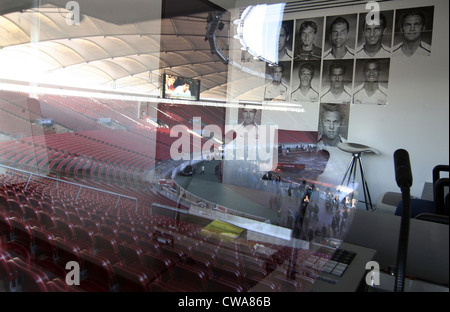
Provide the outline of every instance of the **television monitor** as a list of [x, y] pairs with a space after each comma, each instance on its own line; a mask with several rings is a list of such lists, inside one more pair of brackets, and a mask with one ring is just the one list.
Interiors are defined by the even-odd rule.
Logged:
[[177, 99], [198, 101], [200, 96], [200, 80], [191, 78], [187, 78], [176, 75], [163, 73], [163, 79], [162, 98], [173, 99]]

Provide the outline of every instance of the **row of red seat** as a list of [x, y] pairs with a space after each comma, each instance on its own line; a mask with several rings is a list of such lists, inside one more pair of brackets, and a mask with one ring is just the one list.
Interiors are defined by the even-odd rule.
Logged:
[[[152, 232], [150, 228], [140, 228], [136, 223], [132, 237], [124, 228], [123, 223], [119, 233], [116, 228], [106, 226], [118, 223], [118, 213], [115, 219], [110, 218], [110, 214], [101, 214], [80, 208], [74, 207], [68, 204], [62, 209], [55, 207], [51, 207], [51, 213], [44, 211], [43, 207], [34, 209], [26, 205], [22, 205], [9, 198], [6, 202], [8, 209], [7, 214], [3, 215], [2, 232], [6, 232], [9, 238], [14, 240], [8, 241], [8, 250], [27, 259], [31, 264], [33, 259], [38, 260], [39, 266], [55, 274], [63, 272], [61, 264], [68, 259], [63, 257], [64, 261], [55, 264], [56, 253], [60, 259], [63, 252], [49, 246], [71, 243], [81, 247], [83, 253], [80, 261], [84, 263], [84, 258], [95, 258], [109, 256], [101, 261], [119, 259], [112, 253], [98, 251], [107, 250], [107, 246], [114, 246], [116, 241], [132, 243], [136, 241], [137, 234], [141, 235], [141, 243], [151, 254], [158, 245], [144, 236]], [[83, 279], [83, 285], [90, 290], [101, 290], [101, 287]], [[116, 269], [124, 273], [128, 268], [121, 267]], [[123, 260], [112, 263], [118, 265], [123, 264]], [[45, 258], [36, 259], [44, 252]], [[108, 239], [107, 235], [114, 237], [114, 240]], [[91, 263], [95, 260], [99, 261], [99, 259], [91, 259]], [[52, 236], [51, 242], [47, 239]], [[74, 209], [74, 212], [67, 212]], [[10, 223], [10, 228], [6, 225]], [[155, 246], [150, 248], [147, 246]]]
[[[76, 246], [83, 252], [75, 258], [83, 264], [86, 258], [92, 262], [101, 263], [108, 268], [108, 272], [97, 272], [95, 276], [101, 276], [101, 282], [83, 282], [83, 289], [93, 291], [107, 290], [114, 291], [122, 288], [158, 291], [183, 290], [223, 290], [246, 291], [257, 285], [267, 290], [301, 290], [301, 285], [281, 274], [268, 277], [290, 254], [282, 249], [270, 258], [257, 255], [251, 247], [244, 243], [228, 242], [198, 233], [200, 228], [158, 216], [138, 215], [132, 210], [125, 208], [113, 215], [109, 209], [107, 215], [101, 215], [101, 210], [89, 213], [88, 207], [71, 207], [68, 202], [63, 211], [54, 207], [53, 215], [38, 211], [40, 218], [23, 206], [25, 213], [22, 217], [22, 226], [18, 217], [9, 215], [9, 219], [14, 225], [14, 239], [26, 243], [30, 255], [38, 250], [33, 262], [53, 274], [54, 279], [63, 272], [61, 264], [55, 263], [55, 257], [49, 242], [43, 244], [42, 239], [52, 234], [59, 243], [65, 242]], [[144, 253], [144, 262], [140, 261], [141, 270], [128, 268], [129, 259], [137, 256], [121, 256], [120, 249], [129, 251], [130, 247], [137, 254]], [[142, 277], [144, 267], [155, 270], [157, 278], [142, 284], [131, 282], [146, 280]], [[16, 243], [9, 241], [9, 250], [18, 255], [28, 254], [20, 249]], [[172, 235], [173, 245], [164, 245], [164, 235]], [[184, 226], [190, 228], [182, 234], [177, 230]], [[156, 230], [162, 231], [162, 236], [155, 235]], [[8, 213], [18, 208], [9, 207]], [[35, 237], [41, 237], [38, 244]], [[144, 275], [149, 279], [150, 273]], [[83, 266], [86, 275], [87, 267]], [[59, 250], [58, 255], [65, 252]], [[48, 221], [52, 217], [54, 222]], [[42, 252], [46, 257], [42, 259]]]
[[80, 174], [83, 176], [89, 175], [96, 178], [99, 177], [118, 182], [133, 183], [143, 180], [143, 176], [147, 170], [155, 165], [155, 160], [150, 157], [146, 157], [121, 149], [117, 148], [71, 134], [56, 134], [44, 137], [45, 145], [35, 144], [36, 138], [28, 140], [22, 140], [12, 145], [8, 141], [0, 143], [3, 147], [0, 156], [3, 161], [27, 169], [34, 167], [45, 169], [54, 170], [58, 172], [69, 174]]

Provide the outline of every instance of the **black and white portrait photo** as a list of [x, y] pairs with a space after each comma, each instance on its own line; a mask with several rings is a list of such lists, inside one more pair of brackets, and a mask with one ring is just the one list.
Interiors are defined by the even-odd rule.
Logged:
[[293, 60], [293, 53], [292, 49], [293, 37], [293, 19], [288, 21], [283, 21], [280, 27], [278, 45], [278, 62], [289, 61]]
[[378, 21], [371, 19], [373, 15], [368, 15], [367, 13], [359, 15], [359, 21], [358, 40], [356, 52], [356, 58], [383, 58], [390, 57], [392, 49], [393, 23], [393, 18], [394, 14], [393, 11], [383, 11], [378, 13]]
[[360, 59], [356, 60], [355, 71], [354, 88], [355, 92], [353, 96], [353, 104], [372, 104], [383, 105], [387, 104], [388, 98], [388, 88], [389, 76], [390, 58], [383, 58], [381, 59]]
[[310, 60], [312, 61], [294, 61], [294, 65], [292, 79], [292, 91], [289, 99], [293, 102], [319, 102], [320, 82], [320, 74], [321, 64], [320, 60], [316, 61]]
[[348, 137], [348, 129], [350, 109], [350, 104], [343, 104], [321, 103], [320, 105], [318, 133], [318, 147], [320, 148], [324, 146], [337, 146], [338, 143], [346, 141]]
[[244, 127], [251, 126], [257, 126], [261, 125], [261, 110], [253, 107], [249, 107], [245, 106], [238, 109], [238, 124]]
[[354, 62], [353, 58], [348, 60], [333, 60], [323, 61], [323, 68], [321, 92], [321, 97], [320, 102], [325, 103], [339, 103], [350, 104], [352, 99], [353, 70]]
[[302, 19], [296, 20], [295, 46], [294, 51], [294, 58], [297, 60], [320, 60], [322, 57], [323, 46], [322, 48], [323, 40], [323, 33], [324, 17], [316, 17], [318, 18]]
[[266, 67], [266, 75], [268, 82], [264, 88], [264, 101], [284, 101], [288, 100], [289, 94], [290, 74], [291, 66], [291, 62], [287, 61], [288, 62], [281, 62], [277, 65], [267, 64]]
[[394, 37], [393, 57], [425, 57], [431, 55], [434, 7], [425, 7], [406, 9], [401, 9], [396, 11], [396, 25]]
[[326, 17], [326, 29], [324, 47], [323, 58], [324, 60], [335, 59], [354, 59], [355, 53], [357, 26], [357, 14], [348, 14], [350, 15], [334, 16], [330, 16]]

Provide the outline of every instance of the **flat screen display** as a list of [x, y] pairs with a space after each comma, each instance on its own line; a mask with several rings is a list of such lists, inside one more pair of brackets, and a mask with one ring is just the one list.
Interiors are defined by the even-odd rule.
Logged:
[[200, 80], [197, 79], [187, 78], [175, 75], [163, 73], [163, 79], [162, 98], [173, 99], [191, 100], [195, 101], [199, 100], [200, 90]]

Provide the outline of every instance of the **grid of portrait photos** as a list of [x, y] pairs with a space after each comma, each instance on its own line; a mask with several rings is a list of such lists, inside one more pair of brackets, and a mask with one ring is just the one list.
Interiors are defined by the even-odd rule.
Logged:
[[[389, 72], [392, 58], [424, 58], [431, 55], [434, 6], [428, 6], [382, 11], [377, 14], [366, 12], [335, 16], [327, 16], [289, 20], [284, 20], [281, 27], [278, 49], [279, 60], [277, 64], [266, 64], [266, 76], [271, 78], [264, 90], [264, 102], [287, 101], [291, 103], [299, 103], [314, 102], [320, 104], [319, 117], [319, 136], [325, 112], [332, 110], [342, 123], [347, 125], [351, 105], [387, 105], [389, 98]], [[348, 127], [343, 126], [340, 135], [347, 139]], [[342, 107], [332, 108], [338, 104]]]

